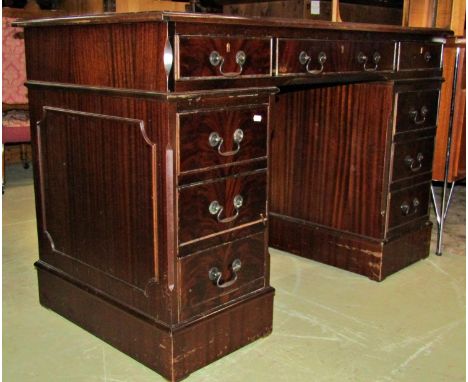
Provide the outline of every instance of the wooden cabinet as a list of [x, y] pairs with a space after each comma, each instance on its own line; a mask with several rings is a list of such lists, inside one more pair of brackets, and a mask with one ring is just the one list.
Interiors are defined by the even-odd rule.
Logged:
[[[416, 82], [403, 85], [379, 84], [357, 84], [334, 88], [314, 89], [278, 95], [272, 110], [279, 115], [272, 118], [270, 221], [270, 245], [319, 261], [363, 274], [375, 280], [381, 280], [398, 269], [419, 259], [408, 252], [415, 231], [425, 230], [421, 235], [419, 255], [426, 257], [429, 251], [431, 225], [428, 218], [433, 142], [437, 112], [438, 90], [441, 82], [427, 83]], [[294, 108], [292, 115], [301, 115], [300, 119], [288, 121], [286, 127], [280, 117], [287, 109]], [[387, 262], [391, 246], [397, 246], [402, 251], [397, 259]], [[420, 108], [426, 103], [433, 113], [427, 112], [424, 118], [409, 111]], [[307, 109], [304, 105], [321, 105], [320, 109]], [[290, 231], [298, 233], [289, 236], [282, 233]], [[322, 102], [327, 99], [335, 102]], [[303, 166], [297, 165], [302, 160]]]
[[[273, 290], [270, 285], [268, 244], [379, 280], [428, 255], [431, 226], [427, 215], [432, 149], [441, 74], [437, 53], [442, 47], [432, 42], [448, 33], [440, 30], [412, 30], [390, 27], [232, 18], [212, 15], [186, 15], [174, 13], [146, 13], [24, 22], [25, 30], [32, 133], [39, 247], [38, 273], [40, 302], [175, 382], [195, 370], [271, 332], [273, 321]], [[325, 51], [326, 60], [312, 62]]]

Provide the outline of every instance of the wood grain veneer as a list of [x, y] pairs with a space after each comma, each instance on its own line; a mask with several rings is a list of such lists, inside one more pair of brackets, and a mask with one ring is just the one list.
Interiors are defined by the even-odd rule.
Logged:
[[[451, 34], [446, 30], [249, 18], [154, 12], [124, 15], [102, 15], [20, 22], [25, 31], [39, 247], [38, 271], [40, 302], [175, 382], [195, 370], [271, 332], [274, 290], [269, 286], [269, 242], [273, 246], [380, 280], [428, 255], [431, 227], [427, 215], [427, 197], [431, 170], [425, 162], [423, 173], [408, 174], [400, 158], [423, 150], [429, 160], [436, 125], [438, 94], [442, 73], [435, 54], [424, 64], [424, 49], [442, 49], [441, 39]], [[305, 75], [292, 64], [305, 39], [333, 50], [329, 63], [340, 63], [324, 76]], [[244, 70], [238, 78], [224, 77], [208, 61], [213, 48], [226, 56], [226, 72], [237, 71], [231, 56], [241, 48], [248, 54]], [[222, 136], [225, 150], [234, 150], [233, 132], [241, 127], [245, 133], [238, 152], [226, 158], [208, 143], [209, 134], [215, 130]], [[373, 72], [355, 65], [354, 58], [361, 49], [367, 56], [381, 50], [381, 67]], [[220, 269], [223, 283], [234, 278], [233, 261], [237, 258], [243, 263], [232, 286], [222, 288], [207, 276], [212, 266]], [[208, 209], [214, 199], [224, 207], [219, 220], [236, 215], [232, 199], [240, 193], [244, 200], [233, 222], [219, 221]], [[419, 126], [410, 125], [409, 112], [424, 105], [430, 112]], [[402, 202], [417, 197], [420, 203], [402, 219]], [[278, 50], [286, 40], [294, 49]], [[278, 65], [284, 57], [285, 73]]]
[[[180, 302], [180, 309], [181, 319], [187, 319], [197, 314], [201, 314], [223, 304], [227, 303], [234, 298], [262, 288], [265, 284], [266, 259], [265, 231], [255, 235], [236, 240], [224, 245], [217, 246], [209, 250], [195, 253], [180, 260], [179, 265], [182, 292]], [[241, 268], [237, 273], [237, 282], [227, 288], [214, 288], [208, 276], [208, 271], [215, 266], [223, 274], [222, 283], [230, 282], [235, 276], [232, 270], [232, 264], [235, 259], [241, 260]]]
[[187, 79], [199, 77], [222, 77], [220, 70], [220, 64], [217, 66], [210, 65], [209, 58], [211, 52], [216, 51], [223, 57], [222, 69], [224, 73], [236, 73], [240, 72], [240, 66], [236, 61], [236, 55], [239, 51], [243, 51], [246, 56], [246, 61], [242, 68], [241, 76], [271, 76], [272, 70], [272, 38], [235, 37], [220, 37], [192, 36], [180, 35], [176, 41], [176, 75], [176, 79]]
[[[318, 224], [375, 238], [383, 236], [384, 218], [380, 211], [385, 210], [384, 185], [386, 147], [391, 126], [393, 88], [388, 84], [356, 84], [347, 86], [324, 87], [286, 93], [277, 96], [271, 111], [278, 114], [272, 118], [270, 211], [278, 214], [314, 222]], [[286, 114], [292, 116], [286, 121], [279, 116]]]
[[[238, 162], [267, 157], [267, 141], [268, 105], [257, 107], [227, 108], [221, 111], [196, 111], [179, 115], [179, 148], [180, 152], [179, 173], [191, 172], [212, 167], [232, 165]], [[223, 140], [220, 150], [224, 153], [236, 150], [237, 145], [234, 141], [234, 132], [240, 128], [243, 132], [243, 137], [239, 145], [239, 150], [236, 154], [225, 156], [219, 155], [218, 146], [212, 147], [209, 143], [210, 134], [216, 131]]]
[[358, 72], [363, 70], [363, 64], [358, 62], [357, 57], [360, 52], [368, 56], [367, 68], [374, 68], [375, 64], [372, 59], [374, 53], [379, 52], [381, 56], [377, 69], [379, 71], [391, 71], [395, 69], [394, 66], [395, 51], [396, 47], [394, 42], [364, 41], [349, 41], [337, 40], [331, 41], [290, 39], [286, 40], [280, 39], [278, 42], [278, 74], [283, 75], [288, 74], [292, 74], [296, 75], [301, 73], [306, 74], [305, 65], [301, 65], [299, 61], [299, 54], [304, 50], [312, 59], [310, 69], [315, 70], [321, 69], [317, 59], [320, 52], [324, 52], [327, 58], [324, 64], [323, 73], [332, 72]]
[[59, 26], [52, 28], [42, 28], [38, 34], [37, 29], [25, 29], [26, 38], [29, 42], [26, 46], [28, 80], [42, 81], [93, 86], [107, 86], [105, 87], [163, 91], [167, 90], [167, 81], [164, 69], [163, 54], [164, 47], [167, 37], [167, 26], [162, 23], [123, 24], [116, 28], [106, 24], [79, 26]]
[[[266, 170], [259, 170], [252, 173], [246, 173], [228, 177], [182, 187], [179, 189], [178, 198], [179, 224], [179, 243], [182, 244], [219, 233], [240, 226], [260, 221], [266, 217], [267, 199], [267, 177]], [[237, 218], [229, 222], [219, 222], [216, 215], [210, 214], [209, 209], [210, 204], [216, 200], [224, 208], [220, 216], [221, 220], [230, 218], [237, 215]], [[238, 194], [243, 198], [242, 206], [236, 210], [233, 204], [234, 199]]]

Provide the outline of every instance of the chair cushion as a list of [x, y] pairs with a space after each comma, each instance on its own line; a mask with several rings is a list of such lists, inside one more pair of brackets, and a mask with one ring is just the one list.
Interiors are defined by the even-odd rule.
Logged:
[[28, 103], [27, 90], [24, 84], [26, 79], [25, 51], [23, 38], [17, 38], [23, 34], [22, 28], [17, 28], [10, 25], [16, 19], [7, 17], [2, 17], [2, 62], [3, 66], [2, 77], [3, 82], [2, 85], [2, 102], [8, 104], [24, 104]]
[[30, 126], [28, 113], [24, 111], [20, 111], [14, 110], [15, 111], [10, 111], [4, 114], [2, 120], [2, 143], [6, 144], [10, 143], [29, 142], [31, 138], [30, 137]]

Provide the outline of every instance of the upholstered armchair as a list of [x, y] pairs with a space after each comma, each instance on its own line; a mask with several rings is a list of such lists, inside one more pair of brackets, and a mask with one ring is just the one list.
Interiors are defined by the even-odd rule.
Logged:
[[[3, 146], [7, 144], [21, 144], [21, 158], [24, 168], [29, 168], [29, 159], [27, 156], [26, 143], [30, 142], [30, 130], [28, 112], [28, 105], [27, 90], [24, 84], [26, 80], [25, 55], [24, 48], [23, 32], [21, 28], [16, 28], [11, 25], [15, 18], [2, 16], [2, 46], [3, 50], [2, 55], [3, 68], [2, 77], [2, 142]], [[5, 163], [4, 147], [3, 148], [3, 167]], [[3, 180], [5, 179], [3, 170]]]

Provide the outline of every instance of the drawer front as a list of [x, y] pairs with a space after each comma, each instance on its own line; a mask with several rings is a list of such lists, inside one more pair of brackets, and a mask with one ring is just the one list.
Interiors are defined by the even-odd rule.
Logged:
[[179, 229], [179, 243], [183, 244], [237, 227], [245, 224], [262, 221], [266, 216], [266, 169], [254, 173], [238, 175], [222, 179], [180, 188], [178, 201]]
[[225, 109], [221, 111], [197, 112], [179, 115], [179, 173], [216, 166], [219, 166], [266, 156], [268, 116], [268, 109], [266, 105], [254, 107], [248, 107], [240, 109]]
[[179, 259], [179, 272], [181, 296], [180, 303], [181, 320], [184, 320], [228, 302], [233, 299], [253, 291], [260, 289], [265, 286], [265, 262], [266, 242], [264, 232], [256, 235], [248, 237]]
[[441, 68], [442, 49], [442, 45], [437, 43], [400, 42], [400, 47], [399, 70], [429, 69], [436, 69]]
[[433, 155], [434, 147], [434, 139], [431, 137], [426, 139], [401, 143], [396, 143], [394, 147], [394, 151], [392, 177], [392, 181], [396, 181], [421, 174], [432, 170]]
[[391, 193], [390, 200], [389, 222], [388, 226], [389, 230], [410, 222], [416, 219], [427, 215], [428, 211], [430, 187], [430, 183], [425, 183], [414, 187], [396, 191]]
[[272, 42], [271, 38], [239, 38], [195, 36], [178, 36], [178, 47], [176, 55], [176, 79], [213, 78], [265, 77], [272, 75]]
[[424, 91], [406, 92], [398, 93], [396, 127], [396, 132], [402, 132], [410, 130], [431, 127], [435, 127], [437, 119], [439, 96], [439, 90], [431, 90], [429, 91]]
[[278, 39], [278, 75], [299, 74], [320, 75], [320, 73], [374, 71], [390, 71], [394, 70], [395, 43], [382, 42], [352, 41], [331, 41], [315, 40], [293, 39]]

